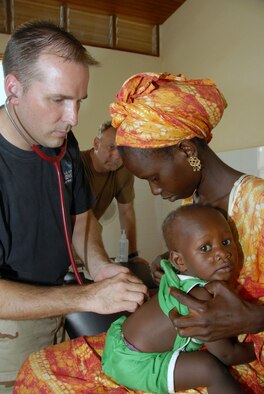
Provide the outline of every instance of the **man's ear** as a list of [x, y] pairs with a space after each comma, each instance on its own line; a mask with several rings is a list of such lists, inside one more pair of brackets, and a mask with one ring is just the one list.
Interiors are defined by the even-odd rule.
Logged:
[[100, 142], [100, 140], [97, 136], [96, 138], [95, 136], [93, 146], [94, 146], [94, 150], [97, 151], [98, 151]]
[[176, 268], [178, 270], [181, 272], [183, 272], [187, 271], [187, 267], [186, 267], [184, 259], [181, 253], [178, 252], [173, 250], [174, 251], [170, 251], [170, 255], [169, 258], [172, 262], [173, 264]]
[[13, 74], [8, 74], [5, 79], [4, 83], [6, 96], [9, 97], [10, 97], [10, 102], [14, 105], [18, 103], [19, 102], [19, 98], [23, 89], [21, 84]]
[[187, 158], [192, 157], [197, 157], [198, 155], [198, 151], [196, 146], [191, 140], [187, 140], [185, 139], [181, 141], [177, 144], [178, 149], [183, 152], [184, 152], [187, 157]]

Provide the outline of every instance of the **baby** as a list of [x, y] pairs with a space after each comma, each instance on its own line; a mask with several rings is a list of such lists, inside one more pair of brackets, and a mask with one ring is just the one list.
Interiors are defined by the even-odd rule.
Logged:
[[[207, 387], [209, 394], [217, 394], [222, 393], [229, 394], [242, 393], [242, 390], [229, 371], [227, 366], [251, 362], [255, 359], [255, 355], [252, 343], [240, 343], [234, 338], [229, 338], [212, 342], [204, 343], [194, 338], [180, 337], [169, 318], [169, 312], [176, 307], [179, 314], [184, 315], [189, 313], [188, 308], [178, 302], [175, 298], [170, 295], [169, 288], [175, 287], [202, 300], [207, 300], [211, 298], [211, 294], [206, 290], [206, 284], [213, 280], [220, 280], [225, 282], [229, 285], [234, 286], [239, 271], [238, 262], [238, 251], [229, 224], [221, 212], [212, 207], [195, 205], [185, 205], [170, 213], [163, 223], [163, 233], [170, 255], [170, 259], [161, 261], [164, 274], [161, 280], [158, 293], [127, 318], [123, 316], [113, 323], [107, 333], [106, 343], [102, 359], [103, 371], [118, 383], [132, 389], [161, 394], [172, 393], [182, 390], [200, 387]], [[203, 346], [207, 348], [202, 350], [198, 350]]]

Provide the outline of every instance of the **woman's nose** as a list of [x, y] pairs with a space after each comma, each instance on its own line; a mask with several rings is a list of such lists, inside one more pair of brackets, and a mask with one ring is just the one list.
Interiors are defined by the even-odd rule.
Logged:
[[151, 182], [149, 182], [149, 184], [151, 191], [153, 195], [160, 195], [162, 193], [162, 189], [155, 184]]

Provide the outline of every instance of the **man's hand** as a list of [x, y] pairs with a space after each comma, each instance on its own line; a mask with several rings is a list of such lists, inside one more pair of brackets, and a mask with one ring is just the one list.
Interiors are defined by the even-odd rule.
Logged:
[[259, 320], [257, 317], [261, 312], [257, 310], [257, 306], [249, 303], [241, 299], [222, 282], [215, 281], [206, 285], [206, 289], [213, 295], [212, 299], [205, 301], [198, 300], [193, 297], [174, 288], [170, 288], [170, 293], [181, 303], [187, 306], [190, 311], [189, 315], [179, 317], [175, 307], [170, 313], [169, 317], [181, 336], [186, 337], [192, 337], [197, 338], [203, 341], [213, 341], [245, 333], [254, 332], [258, 329], [259, 322], [254, 323], [252, 320]]
[[84, 291], [87, 291], [87, 300], [88, 304], [83, 306], [84, 310], [92, 311], [103, 314], [109, 314], [123, 311], [134, 312], [139, 306], [143, 304], [148, 295], [148, 290], [141, 280], [128, 271], [128, 269], [111, 263], [111, 265], [124, 269], [110, 278], [115, 269], [114, 267], [112, 272], [110, 267], [106, 269], [105, 274], [110, 276], [107, 279], [101, 280], [93, 284], [86, 286], [82, 286]]
[[110, 264], [106, 264], [103, 266], [102, 267], [97, 274], [94, 279], [94, 282], [97, 282], [105, 279], [110, 278], [120, 273], [128, 273], [130, 272], [129, 269], [118, 264], [114, 263], [108, 263]]

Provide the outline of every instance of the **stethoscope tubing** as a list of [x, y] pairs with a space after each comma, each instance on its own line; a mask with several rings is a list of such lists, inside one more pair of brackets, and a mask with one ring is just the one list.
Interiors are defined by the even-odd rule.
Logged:
[[83, 285], [83, 282], [78, 271], [74, 257], [71, 245], [71, 240], [68, 228], [65, 210], [64, 190], [63, 189], [63, 180], [61, 171], [60, 162], [59, 160], [53, 162], [54, 166], [56, 170], [58, 182], [60, 199], [60, 203], [64, 230], [65, 238], [67, 246], [68, 253], [71, 263], [74, 274], [79, 285]]

